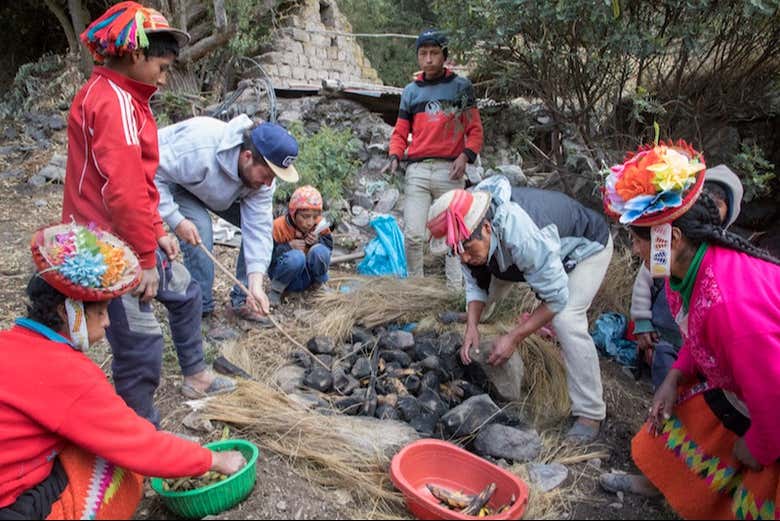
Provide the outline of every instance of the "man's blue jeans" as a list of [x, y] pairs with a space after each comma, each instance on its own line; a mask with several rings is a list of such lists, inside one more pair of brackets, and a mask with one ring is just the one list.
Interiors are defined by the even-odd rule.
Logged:
[[328, 279], [328, 271], [331, 255], [331, 250], [322, 244], [314, 244], [306, 254], [299, 250], [293, 249], [272, 260], [271, 266], [269, 270], [269, 276], [272, 280], [272, 287], [280, 291], [299, 292], [305, 290], [315, 283], [325, 283]]
[[[178, 188], [173, 191], [174, 200], [179, 206], [179, 211], [195, 225], [203, 243], [209, 251], [213, 251], [213, 234], [212, 221], [210, 211], [234, 225], [240, 227], [241, 222], [239, 202], [235, 202], [231, 207], [224, 211], [214, 211], [209, 208], [200, 200], [183, 188]], [[184, 263], [191, 275], [200, 285], [202, 296], [204, 314], [213, 312], [215, 306], [213, 297], [214, 267], [213, 263], [201, 248], [182, 242], [181, 247], [184, 257]], [[243, 244], [242, 243], [236, 263], [236, 278], [246, 286], [248, 282]], [[233, 286], [230, 295], [232, 307], [237, 308], [244, 304], [246, 296], [238, 286]]]

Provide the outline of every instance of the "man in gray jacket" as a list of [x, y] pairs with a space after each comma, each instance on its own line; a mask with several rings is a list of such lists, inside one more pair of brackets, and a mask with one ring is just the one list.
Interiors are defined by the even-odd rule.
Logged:
[[242, 243], [236, 266], [236, 277], [247, 286], [252, 296], [249, 300], [237, 286], [231, 290], [232, 311], [242, 319], [266, 323], [269, 304], [263, 285], [263, 277], [270, 263], [272, 248], [273, 197], [276, 178], [293, 183], [298, 182], [298, 174], [292, 164], [299, 151], [295, 138], [279, 125], [266, 122], [255, 125], [247, 115], [240, 115], [227, 123], [210, 117], [196, 117], [159, 129], [160, 160], [155, 181], [160, 194], [159, 210], [163, 219], [182, 241], [185, 265], [201, 286], [204, 316], [208, 321], [214, 310], [213, 288], [214, 268], [212, 261], [198, 246], [201, 242], [211, 251], [213, 247], [213, 233], [210, 212], [241, 228]]
[[566, 436], [575, 442], [590, 442], [598, 435], [600, 423], [606, 416], [597, 351], [588, 330], [587, 311], [600, 286], [611, 260], [613, 246], [606, 219], [561, 193], [530, 188], [512, 188], [505, 177], [494, 176], [477, 185], [474, 191], [452, 190], [433, 203], [429, 215], [428, 228], [432, 236], [431, 250], [440, 253], [449, 250], [460, 257], [466, 281], [467, 323], [460, 354], [464, 365], [471, 362], [470, 350], [480, 349], [478, 326], [517, 282], [527, 282], [541, 303], [531, 315], [508, 333], [496, 339], [487, 362], [496, 366], [505, 363], [526, 338], [551, 321], [562, 348], [575, 423]]

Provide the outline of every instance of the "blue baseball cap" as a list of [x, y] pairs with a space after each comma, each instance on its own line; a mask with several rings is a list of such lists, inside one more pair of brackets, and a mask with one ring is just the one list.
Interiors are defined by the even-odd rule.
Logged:
[[298, 144], [295, 138], [284, 128], [274, 123], [264, 122], [253, 129], [251, 133], [251, 140], [256, 149], [264, 158], [275, 175], [286, 182], [295, 183], [299, 181], [299, 175], [293, 164], [298, 154]]
[[419, 50], [420, 47], [424, 45], [435, 45], [445, 49], [447, 48], [448, 41], [444, 33], [435, 29], [428, 29], [419, 34], [416, 43], [416, 50]]

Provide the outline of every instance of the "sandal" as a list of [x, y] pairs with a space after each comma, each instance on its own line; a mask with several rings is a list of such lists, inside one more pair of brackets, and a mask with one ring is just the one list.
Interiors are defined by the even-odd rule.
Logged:
[[206, 397], [219, 395], [231, 392], [236, 389], [236, 383], [231, 379], [220, 376], [215, 376], [214, 380], [205, 391], [201, 391], [186, 382], [182, 384], [181, 391], [184, 396], [189, 399], [197, 399]]

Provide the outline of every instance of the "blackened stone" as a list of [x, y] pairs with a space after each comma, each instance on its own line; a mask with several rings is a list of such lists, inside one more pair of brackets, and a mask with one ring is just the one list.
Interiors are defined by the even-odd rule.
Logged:
[[482, 367], [476, 363], [472, 363], [465, 367], [463, 373], [464, 379], [478, 387], [486, 390], [489, 388], [490, 380]]
[[415, 429], [419, 433], [424, 436], [429, 437], [433, 435], [438, 419], [436, 415], [426, 412], [419, 415], [410, 421], [409, 420], [409, 425]]
[[294, 363], [306, 369], [310, 368], [312, 364], [311, 358], [309, 354], [303, 351], [295, 351], [291, 353], [291, 358]]
[[440, 381], [438, 373], [433, 371], [428, 371], [430, 372], [425, 373], [421, 379], [421, 390], [430, 389], [434, 391], [438, 391], [439, 387]]
[[58, 114], [48, 117], [46, 124], [50, 130], [61, 130], [66, 127], [66, 123], [64, 119], [61, 115]]
[[429, 413], [434, 415], [437, 419], [446, 413], [448, 408], [437, 393], [429, 389], [423, 389], [418, 396], [418, 400], [422, 408]]
[[319, 359], [322, 364], [328, 368], [332, 368], [333, 358], [332, 356], [328, 355], [320, 354], [322, 355], [316, 355], [317, 359]]
[[462, 364], [457, 356], [449, 355], [442, 355], [440, 359], [440, 367], [439, 372], [440, 378], [444, 381], [458, 380], [464, 377], [464, 369]]
[[374, 339], [373, 335], [367, 330], [359, 327], [352, 328], [351, 337], [351, 341], [353, 344], [359, 342], [365, 344], [373, 343]]
[[475, 451], [480, 455], [511, 460], [517, 463], [522, 463], [534, 460], [538, 457], [542, 449], [541, 439], [535, 430], [521, 430], [503, 425], [493, 424], [480, 430], [474, 444]]
[[402, 369], [401, 365], [397, 362], [390, 362], [385, 365], [385, 373], [388, 374], [393, 374], [402, 370]]
[[413, 348], [415, 344], [415, 340], [413, 334], [409, 332], [397, 330], [382, 335], [380, 339], [380, 346], [390, 350], [405, 350]]
[[411, 394], [415, 394], [420, 390], [421, 382], [421, 378], [415, 375], [408, 375], [404, 381], [404, 385]]
[[359, 382], [354, 377], [349, 374], [347, 374], [343, 368], [339, 367], [332, 370], [333, 380], [333, 388], [340, 394], [344, 396], [350, 395], [353, 391], [359, 387]]
[[460, 387], [463, 392], [463, 400], [466, 400], [472, 397], [480, 395], [485, 393], [485, 389], [479, 387], [467, 381], [461, 381]]
[[422, 340], [416, 339], [415, 347], [413, 353], [414, 358], [417, 362], [423, 360], [429, 356], [434, 355], [434, 356], [438, 355], [438, 348], [431, 339], [426, 339]]
[[447, 332], [439, 336], [438, 340], [439, 354], [443, 356], [446, 355], [453, 355], [457, 353], [462, 345], [462, 339], [461, 335], [455, 332]]
[[351, 415], [358, 415], [361, 411], [363, 405], [363, 401], [360, 397], [350, 396], [337, 400], [334, 404], [335, 408], [344, 414]]
[[430, 355], [418, 362], [415, 362], [414, 367], [425, 370], [431, 370], [438, 371], [441, 366], [441, 362], [439, 357], [435, 355]]
[[386, 380], [381, 378], [376, 381], [375, 386], [377, 393], [383, 395], [392, 394], [396, 392], [396, 389]]
[[371, 364], [368, 358], [364, 357], [359, 357], [353, 366], [351, 372], [352, 376], [359, 380], [368, 376], [371, 375]]
[[307, 346], [309, 350], [316, 354], [332, 355], [334, 353], [336, 346], [334, 339], [332, 337], [324, 336], [315, 336], [308, 341]]
[[412, 361], [410, 356], [404, 351], [400, 350], [387, 350], [383, 351], [380, 351], [379, 356], [387, 362], [395, 362], [399, 364], [403, 368], [409, 367]]
[[397, 409], [401, 418], [406, 422], [410, 422], [421, 414], [421, 407], [418, 400], [412, 396], [406, 396], [398, 399]]
[[470, 398], [441, 417], [441, 421], [449, 435], [454, 436], [466, 436], [475, 433], [478, 429], [490, 424], [498, 422], [500, 410], [487, 394], [483, 394]]
[[321, 367], [317, 366], [312, 368], [305, 377], [303, 383], [306, 386], [324, 393], [328, 392], [332, 386], [333, 380], [332, 376], [330, 372]]
[[377, 418], [384, 420], [399, 420], [399, 415], [397, 410], [389, 405], [381, 404], [377, 406], [374, 416]]

